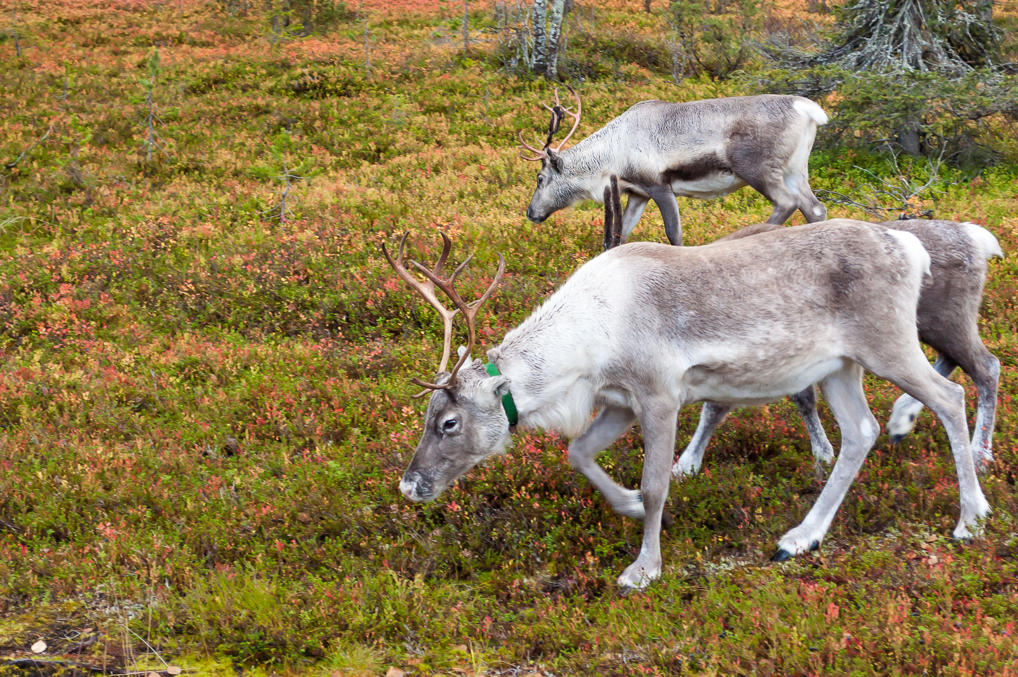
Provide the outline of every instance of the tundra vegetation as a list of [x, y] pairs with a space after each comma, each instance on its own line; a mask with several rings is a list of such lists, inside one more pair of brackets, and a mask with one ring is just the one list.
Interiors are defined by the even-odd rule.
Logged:
[[[517, 157], [515, 135], [546, 123], [532, 106], [554, 87], [541, 78], [507, 72], [494, 3], [469, 2], [470, 52], [463, 54], [463, 3], [432, 0], [327, 2], [11, 0], [0, 9], [0, 514], [0, 673], [18, 674], [26, 658], [141, 673], [179, 666], [198, 674], [833, 674], [1015, 674], [1018, 670], [1018, 413], [1011, 409], [1018, 371], [1018, 199], [1018, 147], [1008, 110], [981, 119], [970, 140], [991, 150], [980, 165], [928, 164], [921, 158], [889, 156], [849, 132], [819, 137], [810, 162], [811, 182], [834, 216], [873, 218], [859, 206], [833, 204], [820, 189], [866, 204], [875, 184], [936, 189], [899, 191], [905, 203], [876, 206], [980, 223], [996, 234], [1007, 259], [991, 262], [980, 324], [986, 346], [1002, 360], [994, 461], [980, 481], [993, 510], [983, 537], [966, 546], [950, 541], [959, 492], [944, 430], [928, 413], [900, 445], [880, 437], [819, 550], [779, 565], [768, 561], [777, 538], [802, 518], [821, 487], [795, 407], [786, 402], [735, 412], [717, 433], [707, 471], [671, 485], [668, 509], [680, 518], [663, 534], [664, 576], [641, 594], [621, 595], [613, 580], [640, 548], [641, 524], [620, 518], [566, 460], [564, 440], [541, 433], [519, 435], [509, 453], [471, 471], [432, 505], [411, 504], [397, 489], [419, 434], [422, 409], [410, 377], [430, 378], [441, 348], [441, 323], [393, 274], [378, 248], [408, 230], [419, 261], [436, 259], [442, 229], [476, 259], [460, 285], [466, 298], [484, 291], [501, 252], [508, 265], [500, 290], [478, 316], [478, 341], [488, 348], [602, 247], [602, 208], [590, 202], [538, 226], [525, 221], [534, 168]], [[584, 96], [585, 136], [639, 99], [686, 100], [756, 92], [754, 80], [693, 71], [675, 84], [667, 4], [614, 1], [576, 5], [568, 14], [558, 69]], [[750, 190], [715, 201], [683, 201], [685, 240], [695, 246], [767, 218], [772, 205]], [[806, 39], [834, 21], [818, 2], [766, 4], [746, 39], [765, 40], [767, 31]], [[627, 487], [640, 478], [641, 436], [633, 429], [600, 460]], [[867, 380], [867, 397], [881, 423], [899, 393], [881, 381]], [[661, 215], [651, 208], [630, 239], [662, 240]], [[1018, 15], [997, 11], [1003, 51], [1011, 54]], [[691, 406], [679, 416], [679, 445], [692, 433], [700, 409]], [[775, 66], [754, 55], [743, 62], [746, 74]], [[819, 100], [836, 121], [838, 90]], [[966, 388], [971, 422], [976, 389], [958, 374]], [[837, 447], [837, 431], [822, 403], [822, 415]]]

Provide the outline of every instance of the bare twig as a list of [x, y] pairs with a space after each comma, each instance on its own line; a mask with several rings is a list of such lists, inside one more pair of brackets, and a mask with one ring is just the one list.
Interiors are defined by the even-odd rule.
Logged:
[[18, 157], [11, 161], [5, 163], [4, 167], [9, 170], [14, 168], [25, 156], [27, 154], [49, 137], [53, 129], [52, 124], [43, 136], [38, 139], [19, 154]]
[[66, 660], [41, 660], [34, 658], [23, 658], [21, 659], [6, 659], [0, 662], [0, 666], [15, 668], [28, 674], [49, 674], [50, 671], [63, 673], [70, 670], [77, 670], [97, 674], [120, 674], [118, 673], [110, 673], [103, 667]]
[[365, 60], [365, 70], [367, 75], [370, 76], [372, 71], [370, 48], [370, 39], [367, 15], [364, 8], [364, 0], [361, 0], [360, 11], [363, 24]]
[[[294, 179], [299, 180], [303, 179], [302, 176], [291, 173], [284, 161], [282, 174], [277, 176], [284, 182], [284, 187], [280, 194], [280, 202], [277, 217], [281, 223], [286, 223], [286, 215], [293, 212], [287, 205], [287, 199], [291, 190]], [[274, 207], [262, 212], [262, 214], [268, 214], [277, 210]]]
[[158, 150], [168, 159], [170, 158], [165, 149], [163, 140], [155, 130], [155, 122], [162, 122], [155, 111], [155, 107], [153, 99], [153, 92], [151, 88], [147, 94], [146, 102], [148, 109], [146, 117], [146, 138], [141, 147], [145, 150], [146, 156], [146, 162], [152, 163], [153, 150]]
[[932, 217], [932, 209], [914, 213], [918, 201], [926, 193], [942, 192], [938, 185], [944, 182], [940, 175], [944, 154], [944, 146], [942, 145], [937, 157], [927, 160], [927, 178], [924, 183], [918, 184], [908, 177], [898, 162], [898, 153], [891, 149], [891, 163], [893, 176], [889, 178], [883, 177], [868, 169], [856, 166], [861, 171], [873, 180], [861, 189], [863, 194], [861, 200], [835, 191], [817, 190], [818, 197], [826, 202], [861, 208], [871, 214], [881, 217], [888, 213], [898, 213], [898, 218]]

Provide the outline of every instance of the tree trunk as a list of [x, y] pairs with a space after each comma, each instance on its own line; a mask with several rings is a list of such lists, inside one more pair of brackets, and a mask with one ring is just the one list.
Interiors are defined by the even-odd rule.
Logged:
[[533, 35], [534, 39], [533, 62], [533, 71], [544, 76], [547, 72], [548, 61], [546, 24], [547, 14], [547, 4], [548, 0], [534, 0], [533, 7]]
[[547, 36], [548, 49], [547, 50], [547, 64], [546, 77], [550, 80], [558, 80], [557, 61], [562, 30], [562, 26], [565, 14], [564, 5], [566, 0], [550, 0], [551, 4], [549, 15], [549, 24]]
[[992, 0], [977, 0], [975, 3], [975, 12], [981, 21], [987, 24], [992, 23], [993, 15], [993, 5]]

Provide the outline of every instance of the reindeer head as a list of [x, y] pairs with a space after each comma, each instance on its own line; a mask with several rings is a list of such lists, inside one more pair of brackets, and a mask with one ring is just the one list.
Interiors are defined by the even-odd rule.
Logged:
[[[585, 195], [584, 187], [578, 177], [572, 175], [564, 165], [560, 153], [565, 144], [578, 127], [583, 106], [577, 93], [570, 87], [577, 104], [575, 113], [561, 105], [556, 89], [554, 106], [543, 105], [552, 113], [544, 148], [539, 149], [526, 143], [520, 134], [521, 147], [533, 154], [528, 156], [521, 152], [521, 158], [530, 161], [542, 161], [542, 168], [537, 178], [537, 186], [527, 211], [527, 218], [536, 223], [540, 223], [557, 210], [570, 206]], [[551, 142], [560, 125], [562, 119], [566, 114], [575, 119], [572, 128], [566, 136], [555, 148], [551, 148]]]
[[[491, 376], [486, 372], [480, 360], [472, 360], [468, 357], [461, 368], [454, 386], [432, 392], [425, 417], [424, 432], [413, 457], [400, 483], [400, 491], [409, 499], [415, 501], [431, 501], [452, 483], [485, 458], [503, 452], [510, 443], [510, 427], [502, 406], [502, 398], [509, 390], [509, 379], [503, 375]], [[444, 382], [449, 375], [443, 373], [438, 378]]]
[[[400, 490], [411, 501], [429, 501], [484, 458], [504, 451], [510, 440], [510, 426], [500, 400], [508, 391], [510, 379], [501, 375], [489, 375], [480, 361], [472, 361], [469, 354], [475, 343], [475, 320], [478, 309], [492, 294], [504, 274], [505, 262], [499, 254], [499, 266], [490, 287], [476, 300], [467, 304], [455, 289], [455, 280], [473, 257], [469, 257], [446, 278], [441, 275], [452, 243], [443, 233], [443, 250], [436, 265], [430, 270], [415, 261], [409, 261], [425, 278], [423, 282], [415, 278], [404, 265], [403, 250], [407, 235], [403, 236], [395, 259], [382, 247], [386, 259], [404, 281], [419, 292], [442, 315], [444, 327], [443, 356], [435, 382], [413, 381], [425, 388], [417, 397], [432, 392], [425, 417], [424, 432], [411, 461], [400, 483]], [[459, 359], [450, 373], [445, 371], [452, 344], [452, 320], [458, 312], [467, 320], [468, 344], [458, 350]], [[446, 308], [437, 300], [436, 287], [452, 300], [454, 308]]]

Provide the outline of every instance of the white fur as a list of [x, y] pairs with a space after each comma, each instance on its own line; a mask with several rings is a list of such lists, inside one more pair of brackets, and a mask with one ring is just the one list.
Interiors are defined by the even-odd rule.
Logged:
[[797, 99], [793, 105], [796, 110], [819, 126], [825, 125], [829, 120], [827, 115], [823, 109], [814, 101], [806, 99]]
[[997, 239], [991, 232], [979, 225], [969, 222], [962, 223], [962, 225], [968, 235], [977, 243], [986, 259], [995, 258], [1003, 258], [1004, 254]]
[[914, 280], [917, 286], [917, 288], [921, 286], [923, 277], [930, 274], [930, 255], [917, 237], [911, 233], [899, 230], [889, 229], [887, 232], [898, 240], [912, 263], [911, 272], [918, 277]]

